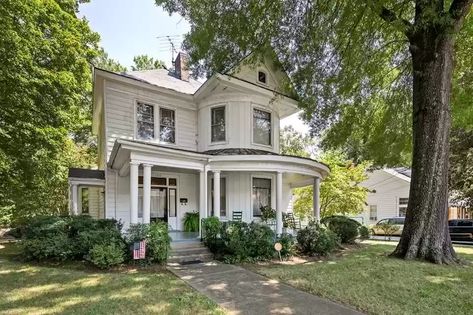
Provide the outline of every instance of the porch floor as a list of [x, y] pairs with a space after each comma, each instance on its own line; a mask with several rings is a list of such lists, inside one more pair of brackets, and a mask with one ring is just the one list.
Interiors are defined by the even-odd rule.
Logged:
[[172, 240], [172, 242], [176, 242], [185, 241], [195, 240], [199, 239], [199, 234], [198, 232], [194, 232], [174, 231], [170, 231], [169, 234]]

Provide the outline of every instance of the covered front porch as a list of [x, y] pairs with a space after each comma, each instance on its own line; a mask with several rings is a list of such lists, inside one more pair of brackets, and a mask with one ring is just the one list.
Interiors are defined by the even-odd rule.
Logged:
[[215, 216], [224, 221], [233, 219], [235, 213], [240, 213], [242, 222], [260, 221], [262, 206], [269, 206], [276, 209], [275, 232], [280, 235], [283, 231], [283, 212], [291, 212], [292, 188], [314, 185], [314, 217], [319, 218], [319, 188], [321, 180], [328, 174], [328, 167], [314, 160], [273, 154], [247, 154], [217, 155], [212, 152], [201, 153], [175, 149], [158, 145], [119, 139], [116, 143], [109, 162], [109, 169], [116, 173], [116, 205], [113, 212], [108, 209], [108, 216], [115, 214], [115, 218], [122, 220], [125, 225], [150, 222], [157, 219], [167, 221], [171, 231], [178, 239], [192, 236], [177, 232], [183, 230], [182, 220], [187, 212], [198, 211], [200, 224], [202, 218]]

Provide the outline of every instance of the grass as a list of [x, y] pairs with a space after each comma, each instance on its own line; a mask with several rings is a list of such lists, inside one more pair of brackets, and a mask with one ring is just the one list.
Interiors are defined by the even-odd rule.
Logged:
[[408, 261], [387, 257], [394, 248], [393, 243], [369, 241], [359, 248], [347, 251], [339, 257], [300, 265], [286, 265], [252, 266], [260, 273], [271, 278], [280, 280], [298, 288], [343, 304], [350, 305], [370, 314], [473, 314], [473, 301], [471, 297], [473, 292], [473, 248], [456, 247], [456, 251], [462, 259], [466, 260], [467, 264], [460, 266], [441, 266], [415, 261]]
[[163, 270], [156, 272], [142, 271], [104, 272], [77, 269], [72, 266], [62, 266], [54, 267], [23, 263], [12, 259], [17, 250], [13, 244], [0, 244], [0, 314], [131, 314], [224, 314], [223, 310], [214, 303], [189, 287], [182, 281], [171, 274]]

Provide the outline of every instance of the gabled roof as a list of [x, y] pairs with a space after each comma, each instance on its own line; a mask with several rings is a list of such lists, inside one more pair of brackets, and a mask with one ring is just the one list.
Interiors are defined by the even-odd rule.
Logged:
[[189, 94], [191, 95], [195, 93], [202, 84], [202, 83], [198, 81], [191, 78], [187, 81], [184, 81], [176, 77], [174, 73], [168, 70], [164, 69], [156, 69], [152, 70], [131, 71], [118, 74], [135, 80], [136, 80], [153, 85], [173, 90], [182, 93]]
[[407, 182], [410, 182], [411, 180], [411, 169], [403, 167], [400, 167], [396, 168], [387, 168], [382, 170], [389, 174], [403, 180]]

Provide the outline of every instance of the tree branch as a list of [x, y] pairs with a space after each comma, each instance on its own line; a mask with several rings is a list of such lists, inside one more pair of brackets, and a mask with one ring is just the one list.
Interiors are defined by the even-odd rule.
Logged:
[[[392, 10], [387, 8], [376, 0], [374, 0], [373, 3], [372, 7], [379, 16], [382, 19], [388, 23], [393, 24], [395, 24], [399, 26], [403, 32], [405, 34], [409, 37], [412, 31], [412, 27], [413, 27], [412, 23], [407, 20], [400, 17]], [[473, 0], [469, 0], [469, 1], [473, 1]]]
[[464, 19], [470, 10], [473, 3], [473, 0], [453, 0], [449, 10], [449, 13], [452, 19], [454, 19], [454, 27], [457, 32], [462, 25]]

